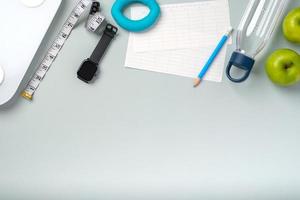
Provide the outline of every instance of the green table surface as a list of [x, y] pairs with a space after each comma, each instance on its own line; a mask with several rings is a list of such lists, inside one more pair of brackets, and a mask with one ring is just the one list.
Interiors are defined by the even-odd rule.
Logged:
[[[124, 64], [128, 37], [128, 33], [122, 29], [101, 63], [101, 74], [94, 84], [86, 85], [76, 79], [76, 72], [82, 60], [90, 55], [99, 38], [87, 32], [81, 24], [73, 33], [38, 90], [32, 103], [20, 98], [0, 109], [0, 199], [104, 199], [140, 200], [147, 199], [231, 199], [300, 199], [300, 157], [300, 87], [282, 88], [273, 85], [267, 78], [263, 67], [266, 56], [272, 51], [278, 48], [291, 48], [300, 52], [300, 47], [289, 43], [283, 38], [281, 30], [277, 30], [269, 45], [261, 55], [249, 80], [241, 85], [233, 84], [224, 77], [222, 83], [205, 82], [197, 90], [191, 87], [192, 79], [144, 71], [125, 69]], [[73, 0], [63, 0], [62, 6], [43, 43], [29, 71], [33, 70], [77, 1]], [[230, 0], [231, 20], [234, 27], [238, 25], [248, 0]], [[111, 22], [110, 8], [114, 0], [102, 1], [103, 11]], [[168, 3], [189, 2], [185, 0], [160, 0], [161, 4]], [[289, 9], [300, 5], [299, 0], [291, 0]], [[234, 45], [228, 48], [228, 58]]]

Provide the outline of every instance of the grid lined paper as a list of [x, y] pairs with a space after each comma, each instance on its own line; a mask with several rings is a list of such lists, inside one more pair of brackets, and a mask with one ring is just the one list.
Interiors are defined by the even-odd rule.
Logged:
[[[161, 7], [162, 11], [162, 15], [158, 23], [149, 31], [141, 33], [130, 33], [125, 66], [127, 67], [189, 77], [193, 78], [196, 77], [217, 44], [230, 25], [228, 0], [215, 0], [211, 1], [204, 1], [193, 3], [186, 3], [163, 5]], [[222, 77], [225, 59], [225, 47], [215, 61], [212, 67], [204, 79], [218, 82], [222, 82]], [[148, 13], [147, 8], [136, 6], [131, 9], [131, 15], [133, 19], [140, 19]]]

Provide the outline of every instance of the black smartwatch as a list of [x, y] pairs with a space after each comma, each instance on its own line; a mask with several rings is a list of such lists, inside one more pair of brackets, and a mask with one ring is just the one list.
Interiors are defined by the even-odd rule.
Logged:
[[115, 36], [118, 31], [118, 28], [110, 24], [107, 24], [106, 28], [104, 31], [103, 35], [95, 49], [90, 58], [86, 59], [82, 64], [77, 73], [77, 77], [81, 80], [87, 83], [90, 83], [93, 79], [97, 72], [99, 63], [105, 52], [112, 40]]

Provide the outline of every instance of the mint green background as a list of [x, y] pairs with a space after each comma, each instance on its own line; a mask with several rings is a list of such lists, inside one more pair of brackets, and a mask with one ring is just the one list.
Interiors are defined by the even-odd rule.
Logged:
[[[143, 71], [124, 69], [124, 64], [128, 35], [122, 29], [101, 64], [101, 76], [92, 86], [84, 84], [76, 78], [76, 72], [82, 60], [90, 55], [99, 38], [87, 32], [81, 25], [73, 33], [39, 89], [32, 104], [20, 98], [0, 109], [0, 199], [121, 199], [125, 200], [162, 199], [231, 199], [300, 199], [300, 160], [299, 156], [300, 150], [300, 87], [282, 88], [273, 85], [267, 78], [263, 68], [263, 63], [268, 53], [278, 48], [285, 47], [294, 49], [300, 52], [300, 48], [285, 41], [279, 29], [258, 62], [249, 80], [243, 84], [237, 85], [230, 82], [224, 77], [223, 83], [204, 82], [198, 89], [192, 88], [192, 79]], [[72, 0], [64, 0], [62, 6], [33, 63], [31, 71], [48, 47], [76, 2]], [[245, 0], [230, 0], [231, 18], [233, 26], [237, 26], [247, 3]], [[109, 12], [113, 0], [102, 1], [105, 14], [111, 19]], [[161, 0], [160, 3], [169, 3], [184, 2], [179, 0]], [[300, 6], [300, 1], [291, 0], [290, 7]]]

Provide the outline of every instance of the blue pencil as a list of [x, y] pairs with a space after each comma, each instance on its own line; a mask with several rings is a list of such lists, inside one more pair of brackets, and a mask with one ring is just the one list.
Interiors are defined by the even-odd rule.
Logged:
[[195, 79], [194, 83], [194, 87], [196, 87], [200, 84], [210, 67], [211, 66], [218, 55], [227, 41], [233, 31], [233, 29], [231, 26], [227, 33], [223, 36], [219, 43], [210, 57], [206, 63], [196, 79]]

